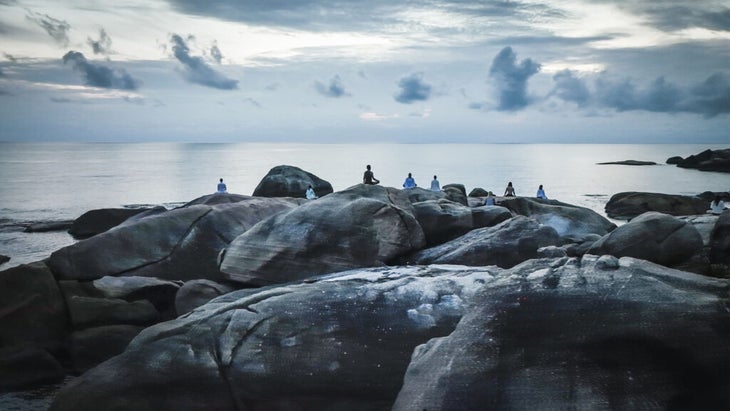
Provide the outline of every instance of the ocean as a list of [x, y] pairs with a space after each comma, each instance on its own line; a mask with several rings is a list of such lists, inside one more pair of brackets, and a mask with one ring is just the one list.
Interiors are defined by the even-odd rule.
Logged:
[[[643, 191], [693, 195], [706, 191], [730, 191], [730, 175], [684, 169], [664, 164], [667, 158], [678, 155], [684, 157], [709, 149], [727, 148], [729, 146], [692, 144], [642, 145], [556, 144], [371, 144], [239, 143], [224, 144], [200, 143], [0, 143], [0, 254], [12, 257], [1, 269], [42, 259], [57, 249], [73, 243], [73, 239], [65, 232], [23, 233], [29, 223], [72, 220], [91, 209], [148, 205], [163, 205], [170, 208], [214, 192], [219, 178], [224, 178], [229, 192], [250, 195], [260, 181], [272, 167], [285, 164], [297, 166], [330, 182], [336, 192], [361, 182], [365, 165], [371, 164], [376, 177], [386, 186], [400, 187], [409, 171], [420, 186], [428, 187], [435, 174], [442, 184], [463, 183], [468, 192], [477, 186], [501, 195], [509, 181], [513, 182], [518, 196], [534, 196], [538, 186], [543, 184], [548, 197], [590, 208], [604, 215], [604, 206], [612, 194], [625, 191]], [[596, 165], [598, 162], [629, 160], [655, 161], [657, 166]]]

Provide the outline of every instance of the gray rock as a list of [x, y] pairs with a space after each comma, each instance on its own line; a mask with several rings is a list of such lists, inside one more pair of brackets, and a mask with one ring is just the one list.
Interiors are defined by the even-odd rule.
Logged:
[[65, 371], [59, 362], [47, 351], [41, 348], [34, 346], [13, 346], [0, 348], [0, 391], [25, 389], [42, 384], [61, 382], [65, 376]]
[[554, 200], [541, 200], [525, 197], [504, 197], [499, 201], [499, 205], [504, 207], [516, 214], [533, 218], [542, 224], [550, 226], [556, 230], [560, 236], [567, 237], [583, 236], [589, 234], [597, 234], [602, 236], [615, 229], [616, 225], [594, 211], [584, 207], [580, 207]]
[[426, 244], [423, 231], [413, 215], [413, 208], [404, 191], [375, 185], [360, 184], [343, 191], [332, 194], [261, 222], [234, 240], [226, 250], [221, 263], [220, 269], [228, 280], [245, 284], [258, 285], [288, 282], [326, 273], [361, 267], [370, 267], [383, 265], [397, 257], [421, 248]]
[[9, 261], [10, 261], [11, 258], [9, 256], [1, 255], [0, 253], [0, 265], [1, 265]]
[[249, 201], [251, 198], [251, 196], [229, 193], [215, 193], [202, 196], [183, 205], [182, 208], [189, 207], [196, 205], [206, 205], [210, 206], [214, 205], [236, 203], [244, 201]]
[[688, 216], [679, 216], [678, 219], [690, 223], [700, 233], [704, 246], [709, 246], [712, 232], [719, 218], [719, 215], [705, 214], [700, 215]]
[[72, 296], [67, 299], [67, 303], [71, 322], [75, 329], [81, 329], [95, 326], [127, 324], [130, 325], [150, 325], [159, 321], [160, 315], [152, 303], [145, 300], [141, 300], [129, 302], [121, 299], [99, 298], [79, 296]]
[[432, 245], [440, 244], [458, 237], [476, 228], [492, 226], [512, 217], [511, 213], [507, 209], [500, 207], [487, 207], [471, 208], [448, 200], [443, 199], [438, 201], [432, 200], [413, 204], [415, 215], [424, 232], [427, 244]]
[[68, 230], [71, 235], [75, 238], [80, 239], [88, 238], [106, 231], [120, 224], [129, 218], [133, 216], [149, 210], [148, 208], [106, 208], [104, 209], [98, 209], [89, 211], [83, 214], [75, 220], [73, 222]]
[[73, 225], [73, 220], [61, 220], [59, 221], [48, 221], [36, 222], [29, 225], [24, 229], [24, 232], [31, 233], [51, 232], [56, 231], [62, 231], [67, 230]]
[[249, 197], [239, 202], [213, 205], [193, 205], [142, 219], [132, 224], [120, 226], [52, 253], [48, 263], [59, 279], [93, 280], [106, 276], [132, 276], [155, 277], [168, 280], [186, 280], [203, 278], [220, 280], [222, 276], [218, 268], [218, 254], [235, 238], [263, 219], [298, 206], [300, 200], [292, 199]]
[[618, 267], [607, 270], [599, 265], [594, 256], [586, 256], [582, 261], [572, 260], [558, 266], [550, 261], [534, 260], [519, 266], [489, 283], [471, 300], [471, 308], [450, 335], [432, 340], [416, 349], [393, 410], [514, 410], [543, 409], [556, 410], [579, 409], [729, 409], [730, 401], [727, 391], [730, 375], [727, 361], [730, 315], [724, 305], [730, 283], [669, 269], [640, 260], [621, 258]]
[[468, 197], [485, 197], [488, 195], [488, 191], [482, 188], [477, 187], [472, 190], [468, 195]]
[[619, 227], [593, 244], [588, 253], [597, 255], [608, 254], [618, 257], [628, 256], [647, 260], [670, 267], [683, 263], [702, 251], [703, 246], [702, 239], [698, 231], [689, 223], [669, 215], [655, 212], [648, 212]]
[[649, 211], [654, 211], [676, 216], [703, 214], [708, 208], [708, 203], [700, 198], [693, 196], [688, 196], [657, 193], [635, 192], [624, 192], [613, 195], [606, 205], [605, 210], [609, 217], [619, 219], [630, 219]]
[[651, 161], [629, 160], [625, 160], [621, 161], [606, 162], [596, 163], [599, 165], [621, 165], [638, 166], [657, 165], [657, 163]]
[[720, 215], [714, 228], [711, 234], [710, 245], [710, 255], [709, 255], [711, 263], [718, 264], [730, 265], [730, 211], [725, 211]]
[[558, 258], [567, 256], [567, 252], [564, 248], [555, 246], [548, 246], [542, 247], [537, 249], [537, 258]]
[[71, 359], [74, 372], [83, 372], [118, 354], [122, 353], [132, 339], [138, 335], [145, 327], [129, 325], [109, 325], [107, 326], [95, 327], [73, 332], [69, 339], [69, 352]]
[[333, 189], [330, 183], [316, 176], [297, 167], [285, 165], [280, 165], [271, 169], [254, 190], [253, 195], [267, 197], [288, 197], [305, 198], [305, 193], [309, 185], [312, 186], [317, 196], [322, 197], [333, 192]]
[[171, 319], [177, 316], [177, 312], [175, 309], [175, 296], [183, 283], [176, 281], [168, 281], [150, 277], [116, 277], [106, 276], [92, 282], [94, 288], [100, 290], [103, 297], [110, 298], [119, 298], [129, 301], [142, 300], [146, 300], [152, 303], [163, 319]]
[[178, 291], [175, 297], [175, 306], [177, 314], [180, 315], [187, 313], [207, 303], [211, 300], [217, 297], [228, 293], [234, 291], [233, 287], [208, 280], [193, 280], [185, 283]]
[[522, 216], [517, 216], [492, 227], [476, 229], [456, 239], [440, 245], [419, 251], [408, 257], [408, 261], [413, 264], [455, 264], [477, 266], [495, 265], [505, 268], [509, 268], [526, 260], [538, 257], [537, 250], [542, 247], [556, 245], [559, 241], [559, 237], [556, 231], [551, 227], [543, 225], [532, 219]]
[[419, 187], [407, 190], [404, 190], [410, 202], [415, 204], [416, 203], [427, 201], [437, 201], [442, 199], [446, 199], [446, 193], [442, 191], [434, 191], [426, 189]]
[[68, 325], [68, 317], [63, 297], [57, 284], [51, 272], [45, 264], [40, 262], [14, 267], [0, 272], [0, 347], [17, 345], [21, 346], [30, 345], [45, 348], [54, 351], [61, 345]]
[[57, 395], [51, 408], [55, 411], [88, 409], [102, 403], [108, 409], [160, 410], [312, 409], [371, 410], [389, 409], [397, 394], [414, 347], [433, 337], [449, 334], [463, 314], [472, 295], [486, 282], [491, 282], [498, 269], [408, 267], [359, 270], [311, 279], [306, 283], [237, 291], [221, 297], [181, 318], [145, 329], [128, 347], [124, 353], [89, 371], [69, 384]]
[[464, 185], [460, 184], [447, 184], [442, 187], [442, 190], [445, 194], [447, 199], [460, 204], [467, 206], [469, 205]]

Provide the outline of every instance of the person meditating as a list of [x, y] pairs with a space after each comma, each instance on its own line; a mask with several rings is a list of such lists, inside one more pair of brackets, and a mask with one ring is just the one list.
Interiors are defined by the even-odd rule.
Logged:
[[504, 197], [513, 197], [515, 196], [515, 192], [512, 182], [508, 182], [504, 195]]
[[309, 200], [317, 199], [318, 197], [313, 189], [312, 185], [309, 185], [308, 188], [305, 193], [306, 198]]
[[539, 199], [543, 199], [547, 200], [547, 197], [543, 188], [543, 185], [539, 185], [539, 187], [537, 191], [536, 196]]
[[710, 209], [706, 212], [717, 215], [722, 214], [725, 209], [725, 205], [724, 201], [719, 197], [721, 196], [716, 196], [714, 200], [710, 203]]
[[363, 184], [373, 185], [378, 184], [381, 182], [375, 178], [374, 174], [371, 170], [371, 165], [367, 165], [363, 177]]
[[411, 173], [408, 173], [408, 175], [403, 185], [404, 189], [411, 189], [417, 187], [417, 185]]
[[222, 178], [220, 178], [219, 182], [217, 185], [217, 193], [226, 193], [227, 191], [227, 187]]
[[430, 190], [433, 191], [440, 191], [440, 184], [438, 180], [436, 175], [434, 175], [432, 182], [431, 180], [431, 185]]

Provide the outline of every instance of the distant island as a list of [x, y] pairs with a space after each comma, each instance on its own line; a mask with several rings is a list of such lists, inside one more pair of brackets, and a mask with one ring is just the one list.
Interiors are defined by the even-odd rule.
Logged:
[[608, 162], [596, 163], [599, 165], [623, 165], [638, 166], [657, 165], [657, 163], [649, 161], [627, 160], [622, 161]]
[[683, 158], [679, 156], [671, 157], [665, 161], [668, 164], [673, 164], [679, 166], [677, 167], [696, 169], [702, 171], [709, 171], [730, 173], [730, 148], [726, 149], [716, 150], [706, 150], [698, 154]]

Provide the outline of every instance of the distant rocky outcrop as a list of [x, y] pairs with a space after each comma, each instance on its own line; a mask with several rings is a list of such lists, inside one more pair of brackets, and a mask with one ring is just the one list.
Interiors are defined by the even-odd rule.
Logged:
[[446, 194], [447, 199], [463, 205], [468, 206], [469, 204], [467, 198], [465, 186], [462, 184], [447, 184], [442, 187], [442, 191]]
[[724, 306], [730, 282], [673, 270], [637, 259], [587, 256], [581, 259], [536, 259], [511, 269], [440, 266], [361, 269], [309, 279], [305, 282], [228, 293], [182, 317], [144, 330], [122, 353], [75, 379], [56, 396], [50, 411], [92, 409], [103, 403], [106, 409], [158, 410], [163, 409], [208, 410], [267, 409], [432, 410], [513, 409], [596, 409], [609, 404], [623, 410], [645, 403], [660, 409], [678, 408], [727, 409], [730, 403], [726, 392], [730, 377], [727, 355], [730, 315]]
[[69, 229], [73, 224], [73, 220], [59, 220], [57, 221], [42, 221], [34, 222], [30, 224], [25, 227], [24, 232], [33, 233], [37, 233], [59, 231], [64, 231]]
[[647, 212], [619, 227], [599, 240], [588, 250], [589, 254], [603, 255], [608, 254], [618, 257], [628, 256], [650, 261], [670, 267], [679, 265], [686, 262], [702, 251], [703, 245], [702, 237], [692, 224], [669, 215], [655, 212]]
[[621, 165], [638, 166], [642, 166], [657, 165], [657, 163], [650, 161], [628, 160], [625, 160], [621, 161], [606, 162], [596, 163], [599, 165]]
[[468, 197], [486, 197], [489, 193], [488, 191], [482, 188], [478, 187], [473, 189], [472, 190], [468, 195]]
[[653, 211], [676, 216], [703, 214], [708, 208], [709, 203], [699, 197], [691, 196], [658, 193], [636, 192], [622, 192], [612, 196], [605, 207], [606, 212], [609, 217], [619, 219], [630, 219], [649, 211]]
[[252, 285], [263, 285], [293, 281], [320, 274], [354, 268], [384, 265], [397, 257], [421, 248], [425, 245], [424, 232], [414, 216], [414, 211], [405, 191], [374, 185], [359, 184], [346, 190], [329, 195], [263, 221], [238, 237], [227, 247], [220, 266], [226, 280]]
[[716, 150], [706, 150], [698, 154], [683, 158], [678, 156], [672, 157], [667, 160], [667, 164], [676, 164], [678, 167], [696, 169], [702, 171], [710, 171], [730, 173], [730, 148], [726, 149]]
[[294, 166], [284, 165], [280, 165], [271, 169], [254, 190], [253, 196], [272, 197], [288, 197], [305, 198], [305, 193], [310, 184], [318, 197], [322, 197], [333, 192], [331, 184], [313, 174]]

